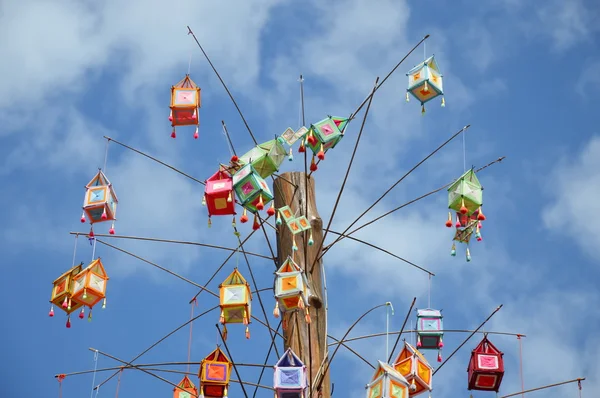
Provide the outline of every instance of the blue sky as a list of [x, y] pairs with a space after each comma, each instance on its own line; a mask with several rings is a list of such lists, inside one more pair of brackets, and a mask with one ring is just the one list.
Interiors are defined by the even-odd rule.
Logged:
[[[485, 329], [525, 334], [523, 360], [526, 388], [585, 376], [584, 397], [600, 390], [599, 349], [595, 336], [600, 324], [598, 301], [600, 226], [600, 133], [596, 127], [600, 85], [599, 8], [592, 0], [408, 2], [404, 0], [307, 2], [268, 0], [217, 2], [131, 0], [126, 3], [61, 0], [6, 2], [0, 7], [0, 140], [0, 182], [2, 186], [2, 297], [5, 304], [0, 334], [4, 344], [0, 395], [13, 398], [27, 386], [48, 396], [58, 393], [54, 374], [90, 369], [94, 366], [91, 346], [127, 361], [190, 317], [189, 301], [198, 289], [115, 250], [97, 245], [109, 275], [107, 310], [95, 312], [92, 324], [75, 318], [71, 329], [65, 329], [62, 314], [48, 318], [51, 282], [71, 266], [74, 240], [68, 231], [85, 231], [79, 221], [85, 185], [104, 161], [104, 134], [151, 154], [202, 180], [230, 157], [219, 123], [226, 121], [236, 149], [242, 153], [253, 145], [229, 98], [185, 28], [190, 25], [231, 89], [259, 141], [266, 141], [289, 126], [299, 127], [299, 73], [305, 74], [306, 122], [316, 122], [329, 114], [346, 116], [367, 96], [376, 76], [382, 76], [427, 33], [427, 55], [435, 53], [445, 77], [446, 108], [431, 105], [423, 118], [415, 101], [405, 104], [406, 71], [423, 59], [423, 47], [416, 51], [375, 96], [358, 153], [332, 227], [341, 231], [416, 162], [466, 124], [472, 124], [465, 137], [468, 165], [481, 166], [503, 155], [507, 160], [480, 173], [487, 217], [481, 241], [471, 246], [472, 262], [450, 257], [451, 232], [445, 228], [446, 196], [443, 192], [410, 206], [355, 234], [437, 273], [432, 284], [432, 307], [443, 308], [447, 329], [474, 329], [499, 303], [505, 305]], [[122, 147], [110, 144], [106, 171], [120, 198], [117, 234], [195, 241], [235, 247], [229, 218], [213, 218], [212, 230], [206, 228], [206, 209], [200, 205], [204, 187]], [[427, 306], [428, 276], [387, 256], [346, 240], [325, 257], [330, 305], [329, 333], [338, 339], [360, 314], [375, 305], [391, 300], [396, 310], [391, 326], [398, 329], [414, 295], [419, 308]], [[226, 252], [167, 244], [112, 239], [111, 243], [203, 284], [227, 256]], [[416, 171], [363, 219], [369, 220], [462, 174], [462, 140], [455, 140]], [[192, 140], [193, 129], [181, 129], [176, 140], [171, 139], [168, 117], [169, 88], [186, 74], [191, 53], [191, 76], [202, 88], [200, 140]], [[329, 153], [316, 174], [320, 214], [328, 220], [361, 123], [354, 121], [342, 143]], [[362, 396], [372, 369], [341, 348], [331, 369], [336, 395]], [[469, 353], [478, 341], [475, 337], [436, 374], [433, 397], [467, 396], [466, 370]], [[251, 342], [244, 340], [242, 327], [231, 326], [229, 344], [235, 362], [263, 363], [268, 345], [266, 328], [254, 321]], [[119, 394], [159, 397], [172, 395], [172, 387], [141, 372], [125, 371]], [[505, 354], [506, 374], [501, 393], [520, 391], [518, 344], [514, 337], [491, 337]], [[187, 360], [187, 327], [141, 358], [139, 363]], [[192, 360], [198, 361], [215, 347], [217, 311], [194, 323]], [[67, 377], [63, 384], [64, 398], [89, 393], [93, 375]], [[385, 355], [384, 338], [352, 343], [372, 364]], [[385, 310], [373, 313], [353, 331], [353, 335], [385, 331]], [[260, 288], [271, 286], [273, 266], [270, 261], [250, 258]], [[577, 394], [575, 384], [539, 393], [551, 398]], [[77, 261], [91, 261], [91, 248], [83, 237], [77, 244]], [[264, 238], [256, 233], [245, 249], [268, 254]], [[467, 336], [447, 334], [444, 349], [446, 356]], [[196, 313], [217, 305], [216, 299], [202, 293]], [[210, 286], [214, 290], [237, 263], [234, 257]], [[254, 368], [241, 368], [242, 378], [255, 383], [259, 376]], [[115, 378], [101, 388], [100, 396], [115, 393]], [[285, 162], [281, 171], [301, 170], [301, 162]], [[119, 366], [115, 361], [100, 356], [97, 367]], [[271, 325], [272, 296], [262, 295]], [[230, 397], [243, 396], [239, 386], [233, 385]], [[269, 385], [273, 379], [269, 370], [261, 383]], [[237, 265], [249, 277], [243, 257]], [[180, 375], [162, 374], [175, 383]], [[110, 373], [96, 374], [96, 384]], [[259, 390], [258, 396], [270, 396], [271, 391]]]

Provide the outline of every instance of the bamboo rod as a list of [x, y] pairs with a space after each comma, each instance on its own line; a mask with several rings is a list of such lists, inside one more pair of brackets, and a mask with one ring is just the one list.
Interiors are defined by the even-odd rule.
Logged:
[[519, 395], [550, 388], [556, 387], [562, 385], [577, 382], [581, 383], [579, 382], [586, 380], [586, 378], [576, 378], [578, 379], [573, 379], [571, 380], [553, 384], [548, 385], [531, 389], [514, 393], [500, 397], [501, 398], [507, 398]]

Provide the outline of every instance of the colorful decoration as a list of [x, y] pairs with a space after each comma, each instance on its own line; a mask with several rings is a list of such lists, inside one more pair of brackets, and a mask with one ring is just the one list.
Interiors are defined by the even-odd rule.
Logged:
[[[473, 168], [467, 171], [448, 188], [448, 208], [456, 212], [456, 230], [453, 240], [467, 244], [466, 253], [466, 260], [471, 262], [471, 257], [468, 245], [474, 232], [478, 241], [482, 240], [480, 229], [482, 228], [482, 223], [486, 218], [482, 211], [483, 197], [483, 189], [475, 173]], [[445, 226], [449, 228], [453, 227], [452, 216], [452, 212], [449, 212]], [[451, 250], [451, 256], [456, 256], [456, 247], [454, 243]]]
[[198, 395], [197, 389], [193, 382], [189, 378], [187, 374], [178, 384], [176, 388], [174, 388], [174, 393], [173, 398], [196, 398]]
[[71, 328], [70, 318], [70, 314], [80, 308], [84, 304], [72, 299], [74, 288], [74, 277], [82, 271], [82, 263], [73, 267], [63, 274], [53, 282], [53, 288], [50, 301], [52, 304], [49, 313], [50, 318], [54, 316], [54, 304], [68, 315], [66, 326], [67, 328]]
[[273, 313], [275, 317], [280, 317], [280, 311], [288, 312], [300, 310], [305, 312], [305, 321], [309, 324], [311, 320], [309, 312], [309, 298], [311, 294], [307, 277], [304, 271], [294, 262], [292, 258], [288, 257], [276, 272], [275, 287], [275, 291], [276, 305]]
[[491, 391], [498, 392], [501, 384], [504, 373], [503, 353], [499, 350], [488, 340], [486, 334], [482, 340], [472, 352], [468, 368], [468, 390]]
[[[97, 258], [73, 278], [74, 282], [72, 299], [89, 308], [88, 321], [92, 321], [92, 309], [98, 302], [103, 301], [102, 309], [106, 307], [106, 289], [109, 278], [105, 270], [100, 258]], [[79, 317], [83, 319], [84, 313], [84, 309], [82, 308]]]
[[246, 327], [246, 338], [250, 339], [249, 326], [251, 318], [251, 304], [252, 296], [249, 284], [247, 282], [236, 267], [232, 273], [227, 277], [223, 283], [219, 285], [220, 295], [220, 306], [221, 312], [219, 322], [224, 325], [223, 334], [223, 339], [226, 340], [227, 334], [227, 323], [243, 323]]
[[278, 398], [304, 398], [306, 390], [308, 385], [307, 380], [307, 373], [306, 366], [294, 352], [289, 347], [274, 367], [274, 382], [275, 396]]
[[422, 309], [417, 311], [417, 348], [422, 349], [429, 349], [438, 350], [438, 362], [442, 362], [441, 351], [443, 344], [443, 318], [441, 311], [433, 309]]
[[290, 146], [291, 146], [299, 139], [305, 136], [308, 131], [308, 130], [304, 125], [297, 130], [295, 131], [290, 127], [289, 127], [282, 133], [281, 138]]
[[366, 385], [367, 393], [367, 398], [409, 398], [409, 383], [405, 377], [388, 364], [378, 360], [378, 366], [370, 382]]
[[283, 145], [285, 141], [281, 136], [256, 146], [238, 159], [238, 163], [243, 166], [251, 164], [259, 175], [264, 179], [270, 176], [277, 171], [287, 155], [287, 151]]
[[406, 96], [406, 101], [409, 102], [409, 93], [413, 95], [422, 105], [422, 114], [425, 114], [425, 103], [439, 96], [442, 96], [441, 106], [444, 107], [445, 103], [443, 89], [443, 77], [436, 62], [433, 55], [423, 62], [417, 65], [407, 73], [408, 79], [408, 86]]
[[330, 149], [334, 148], [343, 137], [344, 131], [348, 121], [348, 119], [330, 116], [310, 126], [310, 128], [299, 148], [299, 152], [304, 152], [306, 145], [313, 153], [310, 169], [312, 171], [317, 171], [317, 166], [315, 160], [315, 155], [321, 160], [325, 160], [325, 153]]
[[408, 343], [404, 341], [404, 347], [396, 359], [394, 365], [394, 369], [400, 373], [410, 383], [409, 390], [409, 396], [412, 397], [416, 396], [426, 391], [432, 391], [432, 377], [433, 369], [424, 356], [418, 350]]
[[220, 167], [219, 171], [206, 180], [205, 192], [202, 203], [207, 206], [209, 216], [208, 225], [211, 226], [211, 219], [212, 215], [235, 215], [235, 202], [233, 190], [233, 181], [231, 176], [225, 168]]
[[196, 125], [194, 136], [196, 140], [199, 136], [199, 109], [201, 106], [201, 90], [191, 79], [187, 73], [184, 78], [171, 88], [171, 100], [169, 120], [173, 128], [171, 135], [172, 138], [176, 138], [176, 126]]
[[[247, 164], [238, 170], [233, 177], [233, 187], [239, 200], [244, 208], [244, 212], [240, 220], [243, 224], [248, 221], [247, 210], [255, 213], [253, 229], [257, 230], [260, 226], [258, 220], [257, 212], [263, 209], [273, 198], [273, 196], [267, 184], [254, 168], [252, 164]], [[269, 209], [268, 214], [270, 215], [274, 213], [274, 210]]]
[[82, 224], [86, 222], [86, 216], [92, 226], [90, 233], [90, 237], [94, 237], [93, 230], [93, 224], [106, 221], [113, 221], [109, 233], [115, 234], [114, 223], [116, 219], [116, 213], [118, 201], [114, 188], [100, 168], [97, 173], [91, 181], [86, 186], [86, 192], [83, 205], [83, 213], [81, 219]]
[[312, 246], [314, 242], [312, 237], [312, 233], [311, 226], [307, 218], [303, 216], [296, 217], [294, 213], [289, 206], [284, 206], [278, 209], [278, 214], [276, 220], [276, 225], [282, 225], [282, 218], [292, 233], [292, 248], [294, 252], [298, 250], [295, 240], [295, 235], [308, 230], [311, 230], [310, 237], [309, 235], [308, 245]]
[[200, 397], [213, 398], [227, 398], [230, 378], [233, 365], [232, 363], [222, 350], [218, 347], [201, 361], [199, 374], [200, 384]]

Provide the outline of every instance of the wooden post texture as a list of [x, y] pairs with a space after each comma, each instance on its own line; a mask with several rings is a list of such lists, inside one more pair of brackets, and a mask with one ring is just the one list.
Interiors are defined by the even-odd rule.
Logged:
[[[323, 223], [317, 209], [315, 195], [315, 182], [313, 177], [308, 178], [304, 172], [287, 172], [276, 178], [274, 182], [274, 199], [276, 209], [288, 205], [297, 216], [305, 215], [310, 222], [314, 244], [309, 247], [310, 230], [296, 235], [295, 239], [298, 250], [293, 254], [292, 233], [284, 222], [278, 229], [277, 237], [278, 261], [280, 266], [288, 256], [293, 256], [294, 261], [307, 273], [309, 283], [314, 295], [309, 300], [310, 325], [306, 323], [304, 313], [300, 311], [282, 315], [285, 327], [284, 332], [285, 341], [284, 345], [286, 349], [290, 347], [301, 359], [307, 367], [309, 390], [312, 389], [320, 367], [327, 352], [326, 340], [327, 320], [323, 298], [322, 261], [318, 261], [311, 273], [309, 271], [318, 253], [323, 237]], [[320, 390], [315, 391], [314, 398], [330, 398], [330, 380], [328, 371], [321, 385]]]

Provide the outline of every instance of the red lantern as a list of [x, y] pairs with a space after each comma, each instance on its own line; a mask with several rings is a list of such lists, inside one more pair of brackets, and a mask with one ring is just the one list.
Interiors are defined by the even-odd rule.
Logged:
[[486, 334], [483, 339], [476, 348], [472, 351], [471, 358], [468, 368], [468, 390], [491, 391], [498, 392], [501, 384], [504, 373], [503, 354], [488, 339]]

